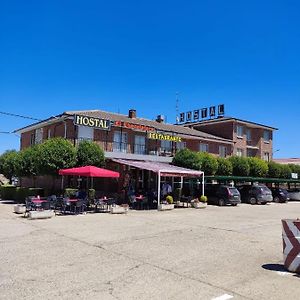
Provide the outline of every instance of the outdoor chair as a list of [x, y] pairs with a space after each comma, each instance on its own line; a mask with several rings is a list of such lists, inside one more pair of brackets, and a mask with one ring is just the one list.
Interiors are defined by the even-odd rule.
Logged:
[[41, 209], [46, 210], [50, 210], [50, 202], [48, 201], [46, 202], [42, 202], [41, 205]]
[[62, 213], [65, 214], [67, 210], [68, 211], [71, 212], [71, 202], [69, 202], [69, 198], [63, 198], [62, 205]]
[[144, 197], [141, 203], [141, 209], [145, 210], [143, 209], [145, 209], [149, 210], [150, 204], [149, 206], [149, 201], [148, 197]]
[[57, 199], [56, 195], [52, 195], [48, 197], [47, 196], [47, 201], [48, 201], [50, 205], [50, 209], [55, 210], [57, 205]]
[[24, 217], [28, 216], [29, 212], [33, 210], [31, 199], [32, 198], [28, 197], [25, 199], [25, 205], [26, 209], [25, 212]]
[[83, 213], [84, 209], [84, 200], [78, 200], [74, 205], [74, 212], [75, 214], [79, 213], [77, 214]]

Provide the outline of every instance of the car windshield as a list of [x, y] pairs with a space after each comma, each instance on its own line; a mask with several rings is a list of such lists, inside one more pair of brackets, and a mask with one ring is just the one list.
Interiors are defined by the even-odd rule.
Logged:
[[239, 194], [238, 190], [236, 188], [230, 187], [229, 190], [232, 194]]
[[262, 186], [261, 188], [260, 186], [260, 190], [263, 194], [267, 194], [270, 193], [270, 190], [266, 187]]

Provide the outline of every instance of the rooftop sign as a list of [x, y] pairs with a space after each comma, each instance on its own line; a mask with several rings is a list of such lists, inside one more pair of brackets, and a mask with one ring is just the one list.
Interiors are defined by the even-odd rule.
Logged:
[[193, 111], [184, 112], [180, 113], [179, 117], [176, 121], [180, 123], [191, 122], [196, 122], [200, 121], [209, 117], [213, 118], [225, 115], [225, 109], [224, 104], [221, 104], [217, 106], [212, 106], [208, 108], [205, 108], [197, 109]]
[[140, 124], [136, 124], [127, 122], [119, 121], [115, 121], [113, 125], [123, 127], [135, 130], [144, 131], [155, 131], [155, 128], [153, 127], [148, 126]]

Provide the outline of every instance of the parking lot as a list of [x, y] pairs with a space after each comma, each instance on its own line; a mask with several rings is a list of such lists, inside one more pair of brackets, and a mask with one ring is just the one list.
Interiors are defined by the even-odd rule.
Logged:
[[10, 204], [0, 203], [0, 239], [1, 247], [0, 282], [0, 299], [48, 299], [56, 297], [63, 299], [248, 299], [298, 299], [300, 294], [300, 277], [284, 271], [282, 261], [281, 218], [296, 218], [300, 216], [300, 202], [291, 202], [287, 204], [248, 205], [244, 203], [236, 207], [225, 207], [209, 206], [205, 209], [196, 209], [188, 208], [162, 212], [154, 211], [131, 211], [126, 215], [114, 215], [101, 213], [73, 216], [59, 216], [46, 220], [28, 220], [12, 213], [14, 207]]

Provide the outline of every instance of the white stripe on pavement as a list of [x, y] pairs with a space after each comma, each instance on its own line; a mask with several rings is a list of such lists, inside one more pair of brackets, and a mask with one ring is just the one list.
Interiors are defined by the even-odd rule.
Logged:
[[213, 300], [227, 300], [233, 298], [233, 296], [226, 294], [223, 295], [212, 299]]

